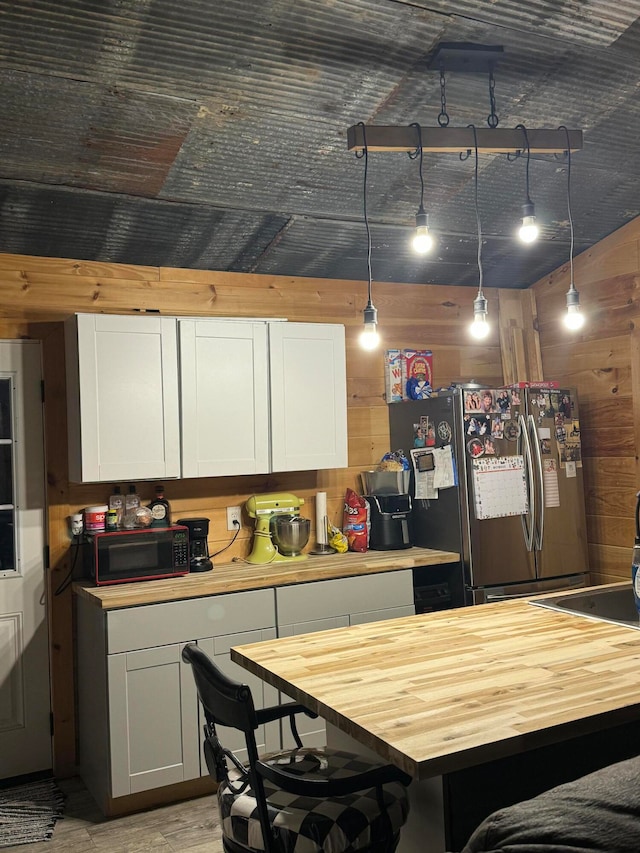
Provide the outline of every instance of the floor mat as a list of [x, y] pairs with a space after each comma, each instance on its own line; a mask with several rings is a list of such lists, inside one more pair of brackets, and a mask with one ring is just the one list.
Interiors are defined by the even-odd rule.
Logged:
[[0, 789], [0, 848], [43, 841], [51, 838], [56, 821], [61, 818], [64, 806], [64, 795], [53, 779], [29, 783], [10, 788]]

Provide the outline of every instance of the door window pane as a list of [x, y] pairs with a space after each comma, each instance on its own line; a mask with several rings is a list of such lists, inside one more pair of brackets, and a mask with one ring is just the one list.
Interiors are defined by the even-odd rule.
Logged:
[[14, 486], [14, 471], [13, 466], [14, 458], [12, 396], [12, 382], [10, 378], [1, 378], [0, 383], [0, 571], [16, 571], [15, 542], [15, 509]]

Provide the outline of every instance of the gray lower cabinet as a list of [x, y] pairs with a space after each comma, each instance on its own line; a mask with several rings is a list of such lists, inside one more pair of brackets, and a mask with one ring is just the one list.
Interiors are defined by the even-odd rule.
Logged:
[[[203, 715], [198, 703], [191, 667], [180, 659], [182, 647], [189, 642], [198, 642], [230, 676], [251, 683], [257, 707], [277, 701], [277, 692], [232, 663], [229, 657], [230, 646], [276, 637], [274, 588], [106, 611], [77, 596], [77, 662], [80, 774], [100, 807], [107, 813], [112, 799], [198, 778], [207, 773], [201, 750]], [[263, 748], [277, 748], [280, 735], [276, 723], [258, 734]]]
[[[275, 588], [279, 637], [291, 636], [401, 617], [415, 614], [412, 569], [399, 571], [308, 583]], [[302, 716], [297, 719], [298, 730], [306, 746], [322, 746], [326, 744], [326, 731], [324, 721], [319, 717], [314, 720]], [[290, 747], [294, 745], [293, 739], [285, 723], [283, 723], [282, 736], [283, 746]], [[281, 701], [288, 701], [289, 697], [281, 693]]]
[[[99, 806], [108, 814], [113, 799], [190, 780], [208, 774], [202, 754], [203, 719], [190, 666], [182, 662], [181, 651], [186, 642], [196, 642], [230, 677], [250, 685], [257, 708], [288, 700], [275, 689], [229, 660], [231, 646], [414, 614], [412, 570], [390, 572], [124, 608], [105, 611], [80, 595], [76, 597], [77, 635], [77, 666], [80, 774]], [[287, 724], [272, 723], [256, 732], [260, 751], [270, 751], [294, 744]], [[298, 725], [306, 746], [325, 744], [324, 721], [300, 717]], [[242, 759], [245, 751], [242, 735], [221, 730], [221, 740]]]

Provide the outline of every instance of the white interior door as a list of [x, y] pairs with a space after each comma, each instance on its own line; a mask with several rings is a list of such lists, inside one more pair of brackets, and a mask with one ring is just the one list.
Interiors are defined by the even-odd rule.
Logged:
[[36, 342], [0, 341], [0, 757], [0, 779], [47, 770], [52, 767], [50, 723], [50, 691], [44, 554], [45, 536], [45, 484], [40, 345]]

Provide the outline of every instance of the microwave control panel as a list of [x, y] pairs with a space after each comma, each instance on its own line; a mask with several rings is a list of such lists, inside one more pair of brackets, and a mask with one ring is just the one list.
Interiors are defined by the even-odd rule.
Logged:
[[173, 564], [175, 568], [186, 568], [189, 564], [189, 551], [188, 534], [186, 530], [181, 531], [179, 530], [174, 532], [173, 541]]

